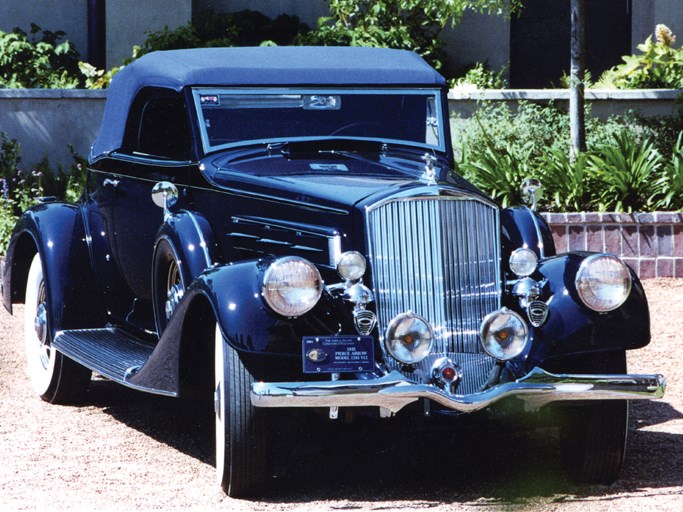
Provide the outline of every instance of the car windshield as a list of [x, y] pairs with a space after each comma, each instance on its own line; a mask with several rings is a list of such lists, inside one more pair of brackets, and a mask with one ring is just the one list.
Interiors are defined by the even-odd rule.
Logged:
[[367, 140], [408, 145], [445, 151], [442, 112], [439, 90], [429, 89], [355, 89], [351, 90], [331, 89], [273, 89], [193, 88], [193, 96], [198, 116], [204, 151], [208, 152], [231, 147], [261, 142], [270, 143], [304, 140], [345, 139]]

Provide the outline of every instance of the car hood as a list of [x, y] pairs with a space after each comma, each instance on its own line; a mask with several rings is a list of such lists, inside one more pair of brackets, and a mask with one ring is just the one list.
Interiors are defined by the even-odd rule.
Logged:
[[[328, 208], [348, 212], [360, 203], [369, 204], [416, 187], [424, 187], [425, 183], [421, 178], [425, 163], [418, 160], [386, 157], [366, 158], [359, 157], [309, 158], [287, 158], [281, 155], [251, 157], [230, 160], [216, 159], [206, 175], [218, 188], [237, 189], [284, 200], [291, 200], [314, 207]], [[480, 191], [444, 167], [440, 171], [440, 185], [451, 187], [483, 197]]]

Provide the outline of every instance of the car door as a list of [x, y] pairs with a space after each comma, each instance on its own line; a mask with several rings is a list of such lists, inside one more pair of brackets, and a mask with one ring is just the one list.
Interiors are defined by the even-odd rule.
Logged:
[[133, 102], [127, 124], [123, 147], [97, 163], [92, 174], [87, 216], [91, 240], [93, 263], [105, 295], [111, 321], [139, 330], [155, 332], [152, 304], [152, 261], [157, 232], [164, 221], [164, 211], [152, 201], [152, 189], [159, 183], [170, 183], [178, 190], [178, 196], [174, 211], [187, 207], [189, 164], [191, 150], [189, 126], [184, 100], [181, 94], [158, 88], [148, 88], [141, 91]]

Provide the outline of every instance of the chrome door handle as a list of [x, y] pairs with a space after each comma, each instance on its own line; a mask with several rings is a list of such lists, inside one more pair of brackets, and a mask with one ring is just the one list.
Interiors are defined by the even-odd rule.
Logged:
[[119, 185], [119, 180], [117, 180], [106, 178], [103, 182], [103, 186], [111, 186], [115, 188]]

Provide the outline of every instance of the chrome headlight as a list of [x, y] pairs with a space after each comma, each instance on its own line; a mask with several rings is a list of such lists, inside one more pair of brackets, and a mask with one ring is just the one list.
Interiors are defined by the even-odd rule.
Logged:
[[389, 353], [396, 359], [401, 362], [408, 364], [413, 364], [423, 360], [430, 354], [433, 342], [434, 336], [432, 328], [428, 322], [423, 318], [410, 312], [406, 312], [397, 316], [392, 320], [387, 329], [385, 341], [385, 345]]
[[487, 315], [484, 319], [481, 328], [481, 341], [484, 351], [489, 355], [494, 358], [502, 361], [506, 361], [514, 358], [521, 354], [524, 350], [528, 341], [528, 327], [520, 315], [506, 308], [502, 308]]
[[348, 281], [355, 281], [361, 278], [364, 274], [366, 270], [366, 260], [361, 253], [354, 251], [347, 251], [341, 255], [337, 263], [337, 271], [342, 278]]
[[535, 252], [527, 248], [518, 248], [510, 255], [509, 262], [510, 270], [518, 276], [521, 277], [526, 277], [532, 274], [536, 269], [538, 263], [538, 259]]
[[278, 259], [271, 263], [264, 275], [263, 296], [267, 304], [276, 312], [284, 316], [291, 317], [301, 316], [312, 309], [318, 301], [322, 292], [322, 279], [318, 270], [312, 263], [302, 258], [293, 256]]
[[599, 312], [611, 311], [621, 306], [630, 294], [632, 283], [631, 276], [628, 268], [618, 257], [607, 254], [595, 254], [585, 259], [582, 263], [576, 276], [575, 285], [581, 299], [587, 307]]

